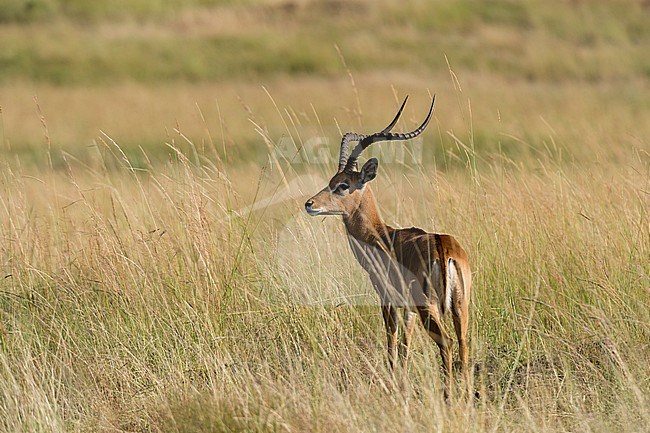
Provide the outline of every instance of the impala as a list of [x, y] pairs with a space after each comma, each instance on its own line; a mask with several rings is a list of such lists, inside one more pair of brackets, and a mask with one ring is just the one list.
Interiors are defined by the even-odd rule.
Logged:
[[[349, 133], [343, 135], [340, 148], [338, 171], [324, 188], [305, 203], [306, 212], [310, 215], [342, 215], [350, 246], [356, 259], [369, 275], [372, 285], [379, 296], [386, 330], [389, 367], [394, 372], [397, 355], [406, 365], [409, 345], [417, 316], [439, 348], [445, 377], [445, 396], [450, 396], [452, 373], [451, 340], [442, 325], [442, 318], [450, 310], [458, 342], [460, 362], [465, 382], [469, 387], [468, 352], [467, 342], [471, 273], [466, 253], [454, 237], [444, 234], [429, 233], [419, 228], [393, 228], [382, 220], [369, 182], [377, 176], [378, 160], [372, 157], [358, 170], [357, 161], [363, 151], [374, 143], [382, 141], [407, 140], [416, 137], [424, 131], [432, 116], [435, 98], [433, 98], [427, 117], [417, 129], [407, 133], [392, 133], [408, 99], [407, 97], [391, 123], [382, 131], [368, 135]], [[404, 330], [398, 351], [398, 308], [404, 308]], [[348, 156], [350, 142], [358, 143]]]

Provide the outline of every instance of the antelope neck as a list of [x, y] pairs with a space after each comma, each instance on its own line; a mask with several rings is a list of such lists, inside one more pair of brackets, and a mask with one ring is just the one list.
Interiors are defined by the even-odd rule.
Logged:
[[366, 186], [360, 203], [353, 213], [343, 216], [343, 220], [348, 234], [363, 243], [375, 246], [379, 246], [380, 242], [386, 244], [383, 246], [388, 246], [388, 240], [393, 229], [384, 223], [379, 213], [374, 195], [369, 186]]

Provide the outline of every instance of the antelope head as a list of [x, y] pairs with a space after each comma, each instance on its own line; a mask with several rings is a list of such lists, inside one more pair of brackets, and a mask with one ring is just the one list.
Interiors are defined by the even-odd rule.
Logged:
[[[434, 105], [435, 97], [433, 99], [427, 117], [419, 127], [409, 133], [392, 133], [391, 131], [398, 121], [408, 99], [407, 95], [396, 115], [389, 125], [381, 131], [369, 135], [365, 135], [349, 132], [343, 135], [340, 148], [338, 170], [325, 187], [305, 203], [306, 212], [311, 216], [324, 215], [340, 215], [347, 216], [352, 214], [359, 206], [363, 198], [366, 184], [376, 177], [378, 162], [377, 158], [371, 158], [358, 170], [357, 161], [363, 151], [372, 144], [381, 141], [407, 140], [416, 137], [422, 133], [431, 119]], [[351, 142], [358, 142], [352, 151], [348, 156], [349, 146]]]

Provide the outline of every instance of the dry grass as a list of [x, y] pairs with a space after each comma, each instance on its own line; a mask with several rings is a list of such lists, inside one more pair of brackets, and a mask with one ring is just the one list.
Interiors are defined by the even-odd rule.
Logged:
[[[650, 426], [650, 216], [650, 125], [648, 119], [647, 8], [640, 2], [509, 2], [405, 2], [369, 8], [370, 2], [250, 2], [246, 7], [208, 0], [215, 8], [185, 10], [174, 16], [162, 2], [139, 0], [140, 11], [104, 10], [82, 2], [66, 13], [56, 0], [39, 2], [62, 14], [56, 19], [0, 26], [0, 106], [0, 431], [153, 431], [157, 432], [242, 431], [502, 431], [643, 432]], [[427, 89], [437, 94], [436, 116], [425, 136], [418, 164], [390, 164], [384, 153], [374, 188], [386, 221], [397, 226], [418, 226], [455, 235], [470, 253], [474, 277], [470, 335], [474, 385], [482, 398], [443, 403], [438, 351], [423, 332], [416, 332], [410, 366], [396, 381], [386, 369], [382, 320], [366, 277], [353, 259], [337, 218], [311, 219], [302, 212], [304, 199], [322, 186], [334, 167], [311, 160], [304, 164], [299, 149], [315, 136], [328, 136], [334, 153], [341, 129], [367, 131], [384, 125], [403, 94], [412, 95], [400, 130], [418, 123], [428, 102]], [[340, 45], [357, 84], [353, 87], [332, 43]], [[95, 77], [96, 59], [115, 60]], [[276, 152], [290, 136], [299, 146]], [[209, 67], [216, 58], [225, 68], [214, 73]], [[373, 33], [356, 29], [362, 17]], [[249, 58], [238, 55], [243, 42], [249, 47]], [[207, 40], [217, 47], [201, 58]], [[333, 18], [317, 26], [326, 11]], [[153, 19], [141, 12], [155, 10]]]
[[[461, 146], [448, 151], [465, 164], [442, 171], [431, 166], [385, 168], [378, 181], [379, 200], [388, 222], [414, 224], [456, 234], [469, 249], [475, 273], [471, 336], [476, 388], [483, 394], [479, 401], [442, 403], [437, 352], [422, 332], [414, 341], [415, 352], [405, 382], [395, 385], [385, 367], [380, 317], [371, 294], [343, 239], [339, 221], [308, 219], [301, 211], [302, 196], [252, 214], [236, 212], [258, 198], [283, 191], [278, 171], [264, 172], [257, 183], [250, 169], [230, 168], [194, 147], [186, 156], [179, 149], [170, 163], [133, 170], [118, 147], [106, 138], [83, 165], [69, 157], [63, 169], [36, 174], [11, 162], [2, 163], [1, 220], [2, 254], [1, 417], [5, 431], [368, 431], [393, 429], [451, 431], [642, 431], [649, 421], [647, 362], [650, 356], [650, 319], [647, 308], [650, 292], [648, 194], [650, 179], [648, 153], [642, 148], [630, 149], [619, 162], [570, 163], [559, 161], [553, 150], [513, 165], [504, 157], [485, 163]], [[325, 178], [331, 167], [312, 166], [309, 173]]]
[[[474, 143], [480, 159], [501, 155], [515, 159], [557, 147], [568, 160], [627, 159], [627, 148], [648, 148], [646, 137], [650, 135], [650, 124], [646, 122], [648, 82], [641, 80], [619, 83], [553, 83], [520, 81], [489, 74], [462, 74], [463, 93], [460, 99], [448, 74], [420, 75], [404, 72], [355, 74], [361, 103], [359, 107], [347, 77], [321, 78], [268, 79], [263, 85], [234, 80], [223, 84], [171, 84], [163, 86], [147, 86], [127, 84], [88, 88], [84, 87], [63, 88], [46, 85], [20, 84], [2, 87], [2, 119], [0, 135], [4, 138], [0, 153], [12, 158], [19, 155], [23, 163], [43, 163], [46, 159], [43, 131], [35, 97], [46, 119], [53, 146], [85, 160], [103, 131], [119, 143], [130, 157], [140, 160], [142, 147], [153, 160], [166, 160], [171, 152], [163, 143], [179, 139], [173, 130], [178, 128], [200, 148], [209, 147], [207, 131], [216, 144], [218, 155], [231, 163], [264, 162], [268, 148], [260, 144], [259, 135], [251, 121], [262, 126], [276, 144], [287, 131], [270, 96], [279, 102], [280, 110], [292, 113], [292, 121], [306, 132], [324, 134], [336, 141], [341, 128], [373, 129], [386, 122], [386, 107], [396, 107], [397, 95], [411, 94], [411, 98], [404, 125], [416, 125], [427, 102], [426, 88], [438, 95], [438, 105], [435, 115], [438, 131], [429, 133], [427, 152], [435, 152], [439, 164], [445, 163], [440, 142], [445, 148], [457, 146], [446, 131], [461, 135], [466, 134], [468, 121], [472, 121]], [[473, 101], [471, 117], [467, 107], [467, 99]]]

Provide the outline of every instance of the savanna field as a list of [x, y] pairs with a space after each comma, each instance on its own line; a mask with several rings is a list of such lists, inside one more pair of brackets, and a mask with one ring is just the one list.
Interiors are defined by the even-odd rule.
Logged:
[[[650, 5], [641, 1], [445, 1], [225, 0], [160, 1], [4, 0], [0, 3], [0, 426], [2, 432], [649, 432], [650, 426]], [[469, 337], [474, 399], [458, 393], [445, 402], [438, 349], [420, 326], [416, 329], [408, 368], [391, 375], [386, 363], [385, 332], [375, 293], [351, 253], [340, 218], [307, 217], [303, 203], [334, 175], [341, 132], [376, 132], [389, 122], [406, 94], [411, 98], [396, 131], [412, 130], [423, 120], [432, 94], [436, 95], [434, 118], [417, 143], [383, 143], [364, 156], [380, 158], [379, 174], [372, 185], [386, 223], [453, 234], [469, 253], [473, 274]]]

